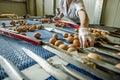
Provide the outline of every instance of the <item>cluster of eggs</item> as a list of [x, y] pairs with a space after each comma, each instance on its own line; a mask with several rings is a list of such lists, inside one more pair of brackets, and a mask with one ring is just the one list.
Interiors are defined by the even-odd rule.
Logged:
[[[109, 33], [109, 32], [104, 30], [91, 28], [88, 28], [89, 32], [90, 32], [96, 37], [98, 37], [102, 35], [108, 35]], [[75, 29], [75, 32], [78, 33], [79, 31], [79, 29]]]
[[30, 32], [34, 32], [37, 28], [39, 30], [45, 28], [41, 25], [38, 25], [34, 24], [32, 25], [25, 25], [20, 27], [16, 26], [18, 27], [14, 27], [14, 31], [17, 31], [18, 33], [30, 31]]
[[51, 23], [53, 21], [51, 19], [47, 18], [40, 20], [41, 23]]
[[57, 27], [66, 27], [66, 24], [64, 23], [60, 23], [56, 22], [55, 25]]
[[[15, 26], [18, 24], [19, 25], [26, 25], [26, 21], [22, 20], [11, 20], [10, 23], [10, 25]], [[2, 24], [3, 29], [4, 28], [6, 27], [6, 23], [4, 21]]]
[[[25, 25], [20, 27], [16, 26], [18, 27], [14, 27], [14, 31], [16, 31], [22, 35], [26, 35], [26, 33], [27, 31], [32, 32], [36, 31], [34, 30], [39, 30], [44, 28], [44, 26], [40, 25], [32, 24], [34, 25]], [[39, 39], [41, 35], [40, 33], [35, 33], [34, 36], [35, 38]]]
[[11, 20], [10, 23], [10, 25], [15, 26], [18, 24], [19, 25], [26, 25], [26, 21], [24, 20]]
[[107, 31], [98, 29], [90, 28], [89, 27], [89, 31], [96, 37], [100, 36], [101, 35], [108, 35], [110, 33]]
[[[77, 51], [77, 49], [80, 45], [80, 43], [77, 37], [73, 37], [71, 34], [65, 33], [63, 35], [64, 39], [65, 37], [67, 41], [71, 43], [73, 43], [69, 45], [64, 43], [62, 40], [58, 40], [58, 34], [53, 34], [52, 38], [49, 40], [50, 43], [56, 46], [61, 49], [68, 51], [68, 52]], [[77, 36], [76, 34], [75, 36]]]

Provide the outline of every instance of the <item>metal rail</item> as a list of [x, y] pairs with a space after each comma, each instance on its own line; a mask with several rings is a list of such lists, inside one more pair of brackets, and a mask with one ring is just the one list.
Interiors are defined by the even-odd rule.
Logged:
[[24, 77], [26, 76], [20, 72], [17, 67], [15, 67], [13, 63], [6, 59], [2, 56], [0, 54], [0, 64], [5, 71], [8, 75], [10, 79], [11, 80], [30, 80], [28, 79], [26, 78], [28, 77]]

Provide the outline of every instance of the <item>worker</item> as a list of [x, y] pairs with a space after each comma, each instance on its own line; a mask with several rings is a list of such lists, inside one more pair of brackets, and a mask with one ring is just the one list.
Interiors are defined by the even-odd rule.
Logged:
[[88, 31], [89, 25], [89, 19], [87, 13], [86, 13], [84, 5], [83, 0], [59, 0], [60, 15], [59, 13], [59, 15], [54, 17], [55, 22], [57, 20], [59, 20], [65, 16], [66, 17], [70, 19], [76, 23], [80, 25], [79, 32], [79, 38], [81, 45], [80, 46], [81, 48], [85, 48], [89, 46], [89, 47], [94, 46], [94, 36]]

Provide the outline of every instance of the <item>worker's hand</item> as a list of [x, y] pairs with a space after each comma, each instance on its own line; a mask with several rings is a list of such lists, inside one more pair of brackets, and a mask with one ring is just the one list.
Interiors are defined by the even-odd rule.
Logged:
[[61, 18], [57, 16], [56, 15], [53, 19], [54, 22], [55, 20], [55, 22], [59, 20], [61, 20]]
[[88, 28], [79, 28], [79, 38], [81, 45], [80, 46], [81, 48], [85, 48], [94, 46], [95, 39], [93, 35], [88, 31]]

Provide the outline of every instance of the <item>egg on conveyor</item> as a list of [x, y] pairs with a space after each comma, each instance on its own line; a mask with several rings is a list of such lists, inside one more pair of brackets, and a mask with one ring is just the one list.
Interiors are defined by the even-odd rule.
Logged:
[[57, 35], [56, 33], [52, 35], [53, 38], [58, 39], [58, 33]]
[[73, 44], [77, 46], [78, 47], [80, 47], [80, 41], [77, 39], [76, 38], [73, 42]]
[[119, 63], [114, 66], [119, 69], [120, 69], [120, 63]]
[[64, 33], [63, 36], [65, 38], [69, 37], [68, 36], [68, 33]]
[[74, 39], [75, 38], [71, 36], [70, 35], [67, 39], [68, 42], [72, 43]]
[[97, 54], [93, 53], [89, 53], [87, 56], [90, 58], [97, 60], [100, 60], [102, 58]]
[[51, 38], [49, 41], [50, 43], [54, 45], [56, 41], [56, 39], [55, 38]]
[[77, 49], [73, 47], [70, 47], [66, 50], [69, 52], [77, 51]]
[[41, 34], [39, 33], [35, 33], [34, 36], [35, 38], [39, 39], [41, 36]]
[[58, 48], [65, 50], [69, 49], [68, 48], [68, 45], [64, 44], [60, 44]]
[[64, 42], [60, 40], [58, 40], [55, 42], [55, 46], [60, 46], [58, 45], [64, 44]]

